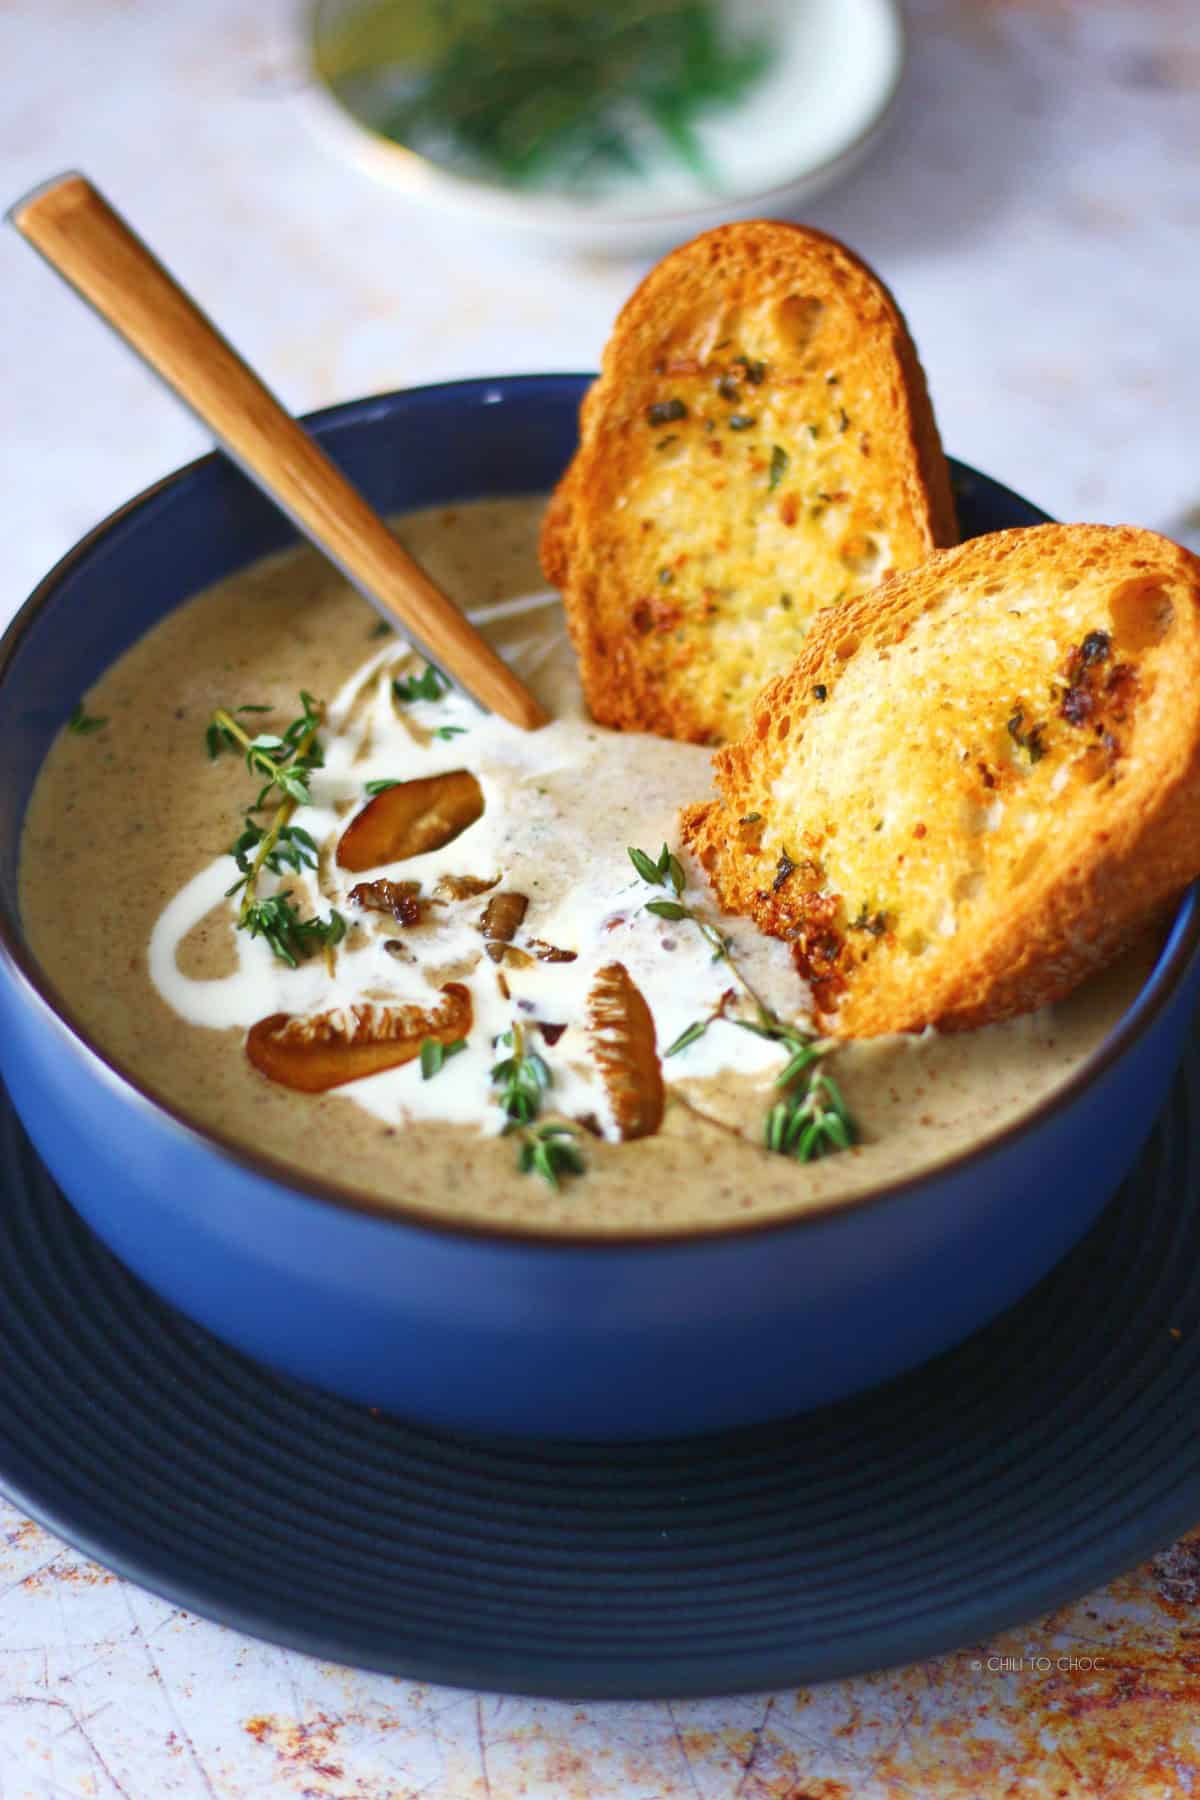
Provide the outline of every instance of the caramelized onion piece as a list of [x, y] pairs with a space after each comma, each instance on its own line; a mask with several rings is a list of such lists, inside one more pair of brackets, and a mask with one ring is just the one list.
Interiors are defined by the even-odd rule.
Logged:
[[653, 1018], [645, 999], [622, 963], [616, 962], [597, 971], [587, 1002], [589, 1035], [621, 1137], [626, 1140], [655, 1134], [661, 1123], [666, 1102]]
[[336, 859], [338, 866], [356, 873], [440, 848], [451, 841], [482, 815], [485, 806], [479, 783], [470, 771], [458, 770], [396, 784], [376, 795], [351, 821], [339, 840]]
[[510, 967], [519, 969], [533, 967], [535, 958], [514, 945], [504, 944], [488, 944], [487, 949], [489, 956], [493, 962], [502, 963]]
[[529, 904], [527, 896], [513, 891], [502, 891], [491, 898], [484, 910], [480, 924], [483, 935], [488, 941], [487, 953], [494, 962], [502, 962], [505, 958], [505, 945], [510, 943], [525, 916]]
[[577, 959], [577, 952], [564, 950], [540, 940], [528, 939], [528, 943], [538, 960], [552, 964], [572, 962]]
[[418, 924], [422, 918], [423, 904], [420, 898], [420, 883], [415, 881], [394, 882], [385, 878], [358, 884], [350, 890], [348, 900], [364, 910], [390, 914], [398, 924], [408, 927]]
[[274, 1014], [254, 1024], [247, 1037], [246, 1053], [253, 1066], [270, 1079], [293, 1090], [316, 1093], [414, 1060], [427, 1037], [448, 1044], [468, 1036], [474, 1017], [469, 989], [453, 982], [441, 988], [442, 1001], [430, 1011], [415, 1005], [361, 1004], [310, 1017]]
[[462, 901], [482, 894], [497, 886], [500, 876], [485, 880], [472, 876], [459, 876], [450, 874], [440, 876], [435, 887], [435, 893], [440, 900]]

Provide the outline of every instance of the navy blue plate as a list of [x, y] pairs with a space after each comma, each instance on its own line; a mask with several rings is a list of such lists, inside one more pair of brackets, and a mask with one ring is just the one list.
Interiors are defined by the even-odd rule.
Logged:
[[851, 1674], [956, 1647], [1072, 1599], [1170, 1541], [1200, 1516], [1200, 1210], [1196, 1204], [1200, 1047], [1192, 1047], [1141, 1161], [1087, 1238], [1024, 1301], [958, 1348], [884, 1388], [780, 1425], [694, 1439], [632, 1444], [519, 1443], [436, 1434], [279, 1378], [229, 1349], [158, 1299], [107, 1252], [53, 1187], [0, 1090], [0, 1481], [18, 1505], [90, 1555], [193, 1611], [319, 1657], [428, 1680], [552, 1697], [673, 1697], [765, 1689]]

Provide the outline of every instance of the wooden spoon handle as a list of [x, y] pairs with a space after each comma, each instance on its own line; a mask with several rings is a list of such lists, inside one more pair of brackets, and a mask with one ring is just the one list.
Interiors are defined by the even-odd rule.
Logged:
[[548, 722], [542, 707], [480, 634], [404, 550], [389, 529], [303, 428], [291, 417], [132, 230], [83, 176], [71, 173], [46, 184], [18, 203], [9, 214], [17, 229], [187, 403], [229, 453], [369, 599], [414, 635], [434, 660], [485, 706], [523, 728], [534, 729]]

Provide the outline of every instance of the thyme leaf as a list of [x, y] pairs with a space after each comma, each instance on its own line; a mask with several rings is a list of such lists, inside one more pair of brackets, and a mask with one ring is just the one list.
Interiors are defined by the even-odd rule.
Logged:
[[636, 871], [642, 879], [652, 885], [660, 885], [662, 878], [658, 864], [639, 848], [629, 847], [627, 852]]
[[108, 717], [87, 714], [81, 701], [75, 707], [67, 722], [67, 729], [71, 734], [83, 736], [90, 735], [104, 728], [108, 722]]
[[775, 445], [772, 450], [769, 469], [768, 484], [768, 491], [774, 491], [778, 486], [786, 474], [790, 464], [790, 455], [779, 445]]
[[435, 1038], [425, 1038], [421, 1043], [419, 1056], [422, 1079], [426, 1081], [430, 1080], [442, 1070], [446, 1060], [466, 1049], [466, 1039], [460, 1039], [445, 1043]]
[[638, 874], [649, 884], [655, 886], [670, 886], [676, 895], [681, 895], [686, 884], [686, 877], [681, 864], [664, 841], [658, 859], [652, 859], [645, 851], [629, 846], [626, 851]]
[[678, 1054], [705, 1035], [709, 1026], [718, 1014], [714, 1014], [707, 1018], [693, 1022], [682, 1032], [663, 1053], [664, 1059]]
[[523, 1173], [537, 1174], [555, 1190], [560, 1188], [563, 1178], [568, 1175], [583, 1175], [586, 1165], [577, 1143], [575, 1131], [566, 1124], [552, 1122], [544, 1124], [524, 1134], [518, 1156], [518, 1169]]
[[1047, 750], [1042, 736], [1047, 729], [1046, 722], [1042, 721], [1026, 726], [1024, 707], [1018, 701], [1006, 723], [1006, 729], [1013, 742], [1025, 750], [1031, 765], [1041, 760]]
[[421, 675], [394, 679], [392, 685], [393, 694], [398, 702], [408, 704], [420, 701], [439, 701], [449, 692], [450, 685], [447, 679], [435, 665], [427, 664]]

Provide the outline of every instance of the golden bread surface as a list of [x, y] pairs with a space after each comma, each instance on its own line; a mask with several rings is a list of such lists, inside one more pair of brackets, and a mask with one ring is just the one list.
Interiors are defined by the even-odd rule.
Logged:
[[687, 810], [683, 827], [725, 910], [752, 916], [763, 930], [791, 941], [797, 967], [811, 983], [822, 1028], [841, 1036], [974, 1027], [1052, 1003], [1120, 952], [1155, 909], [1200, 873], [1200, 560], [1154, 533], [1123, 527], [1046, 525], [994, 534], [936, 554], [923, 565], [818, 620], [795, 665], [760, 694], [748, 732], [714, 758], [719, 800]]
[[622, 310], [581, 413], [580, 446], [549, 507], [541, 539], [544, 572], [563, 595], [589, 709], [600, 723], [698, 742], [724, 742], [744, 731], [758, 690], [797, 656], [815, 617], [957, 539], [949, 477], [916, 351], [892, 295], [853, 254], [823, 234], [793, 225], [762, 221], [723, 226], [672, 252], [651, 272]]

